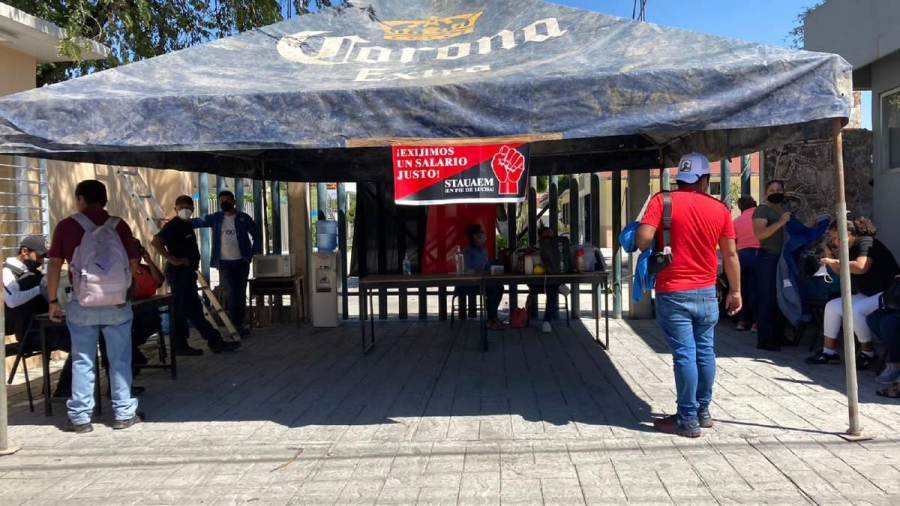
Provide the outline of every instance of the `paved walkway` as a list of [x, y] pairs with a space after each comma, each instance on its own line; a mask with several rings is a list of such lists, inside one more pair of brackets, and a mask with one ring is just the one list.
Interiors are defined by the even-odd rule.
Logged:
[[613, 321], [611, 354], [604, 352], [591, 341], [592, 322], [555, 325], [555, 334], [541, 335], [536, 328], [490, 333], [491, 351], [480, 352], [477, 326], [434, 322], [379, 322], [379, 343], [369, 356], [360, 354], [358, 323], [327, 330], [288, 326], [269, 327], [255, 333], [237, 354], [183, 358], [177, 382], [161, 371], [146, 371], [137, 382], [149, 388], [140, 401], [148, 422], [125, 431], [111, 431], [108, 403], [94, 433], [80, 436], [59, 432], [65, 406], [57, 404], [54, 418], [28, 412], [22, 387], [13, 387], [10, 439], [23, 449], [16, 455], [0, 458], [0, 504], [19, 504], [515, 504], [612, 504], [628, 502], [662, 504], [900, 504], [900, 402], [874, 397], [873, 372], [860, 374], [863, 425], [874, 441], [849, 444], [833, 434], [847, 428], [842, 366], [804, 366], [805, 348], [773, 355], [753, 349], [754, 335], [721, 330], [718, 336], [719, 370], [713, 414], [717, 425], [695, 441], [653, 432], [650, 417], [675, 410], [671, 361], [659, 328], [649, 322]]

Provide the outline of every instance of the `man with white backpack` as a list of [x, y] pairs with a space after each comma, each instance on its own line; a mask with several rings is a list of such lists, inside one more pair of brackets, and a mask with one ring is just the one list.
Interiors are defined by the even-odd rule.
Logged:
[[[73, 291], [72, 301], [65, 316], [72, 343], [72, 395], [67, 403], [68, 417], [64, 430], [81, 434], [92, 432], [91, 417], [94, 407], [94, 389], [97, 346], [101, 331], [106, 342], [112, 404], [115, 417], [112, 429], [125, 429], [140, 421], [136, 413], [137, 401], [131, 394], [132, 373], [131, 364], [131, 329], [133, 316], [128, 294], [133, 275], [140, 273], [139, 256], [130, 226], [117, 217], [113, 217], [104, 209], [108, 201], [106, 187], [98, 180], [87, 180], [79, 183], [75, 190], [78, 213], [59, 222], [54, 232], [48, 256], [48, 293], [57, 294], [63, 261], [68, 264]], [[62, 311], [58, 300], [49, 300], [49, 313], [52, 321], [61, 321]]]

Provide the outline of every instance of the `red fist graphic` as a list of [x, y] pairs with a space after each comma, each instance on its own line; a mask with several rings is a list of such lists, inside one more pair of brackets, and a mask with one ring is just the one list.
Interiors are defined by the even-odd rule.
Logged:
[[525, 159], [523, 155], [516, 150], [512, 149], [507, 146], [502, 146], [498, 153], [494, 155], [491, 163], [492, 169], [500, 183], [499, 190], [499, 194], [509, 194], [516, 195], [519, 193], [518, 184], [525, 167]]

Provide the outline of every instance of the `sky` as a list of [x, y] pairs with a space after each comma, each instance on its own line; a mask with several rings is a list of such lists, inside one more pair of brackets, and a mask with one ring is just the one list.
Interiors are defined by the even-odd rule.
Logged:
[[[787, 35], [795, 27], [797, 15], [808, 7], [815, 4], [817, 0], [648, 0], [646, 6], [646, 20], [650, 22], [720, 36], [734, 38], [775, 46], [789, 47], [791, 43]], [[554, 3], [601, 12], [631, 19], [633, 10], [633, 0], [548, 0]], [[871, 93], [863, 93], [862, 114], [863, 127], [871, 130]]]

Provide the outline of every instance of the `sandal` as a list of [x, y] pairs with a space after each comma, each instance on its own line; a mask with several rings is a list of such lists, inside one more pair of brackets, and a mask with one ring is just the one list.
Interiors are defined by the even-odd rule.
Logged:
[[881, 397], [885, 397], [889, 398], [896, 399], [900, 398], [900, 383], [895, 383], [887, 387], [876, 390], [876, 395]]

